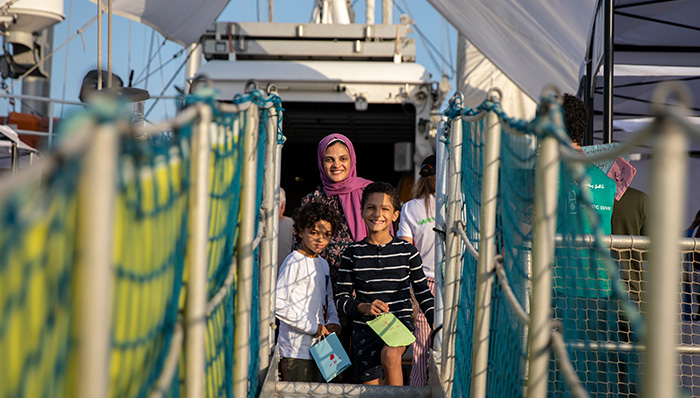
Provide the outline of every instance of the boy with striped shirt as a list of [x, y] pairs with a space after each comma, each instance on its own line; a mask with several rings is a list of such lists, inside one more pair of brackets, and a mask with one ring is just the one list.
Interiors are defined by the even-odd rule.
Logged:
[[420, 306], [428, 321], [432, 326], [434, 313], [433, 300], [423, 270], [421, 257], [413, 245], [391, 235], [391, 225], [399, 216], [400, 203], [396, 190], [389, 183], [377, 182], [365, 187], [362, 197], [362, 217], [368, 229], [368, 237], [349, 246], [343, 254], [338, 275], [338, 284], [335, 298], [338, 311], [347, 314], [353, 321], [352, 343], [358, 370], [358, 380], [364, 384], [379, 384], [382, 378], [385, 385], [403, 385], [401, 358], [407, 347], [388, 347], [381, 339], [365, 322], [382, 313], [391, 312], [412, 331], [414, 330], [410, 289], [412, 285]]

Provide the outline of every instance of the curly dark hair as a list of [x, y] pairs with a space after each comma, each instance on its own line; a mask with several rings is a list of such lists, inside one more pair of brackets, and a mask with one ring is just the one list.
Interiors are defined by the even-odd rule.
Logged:
[[582, 101], [573, 95], [565, 93], [563, 97], [563, 106], [562, 104], [565, 120], [565, 125], [571, 139], [576, 144], [581, 145], [583, 141], [583, 137], [589, 122], [589, 109]]
[[294, 227], [296, 234], [301, 234], [307, 228], [313, 227], [315, 223], [321, 220], [328, 222], [331, 226], [331, 232], [333, 235], [339, 230], [341, 223], [340, 217], [337, 211], [331, 207], [325, 204], [316, 202], [311, 202], [297, 209], [293, 215]]
[[375, 182], [370, 184], [365, 187], [363, 193], [361, 203], [362, 208], [364, 209], [365, 204], [369, 196], [374, 193], [382, 193], [387, 195], [390, 199], [391, 203], [394, 208], [394, 212], [400, 210], [401, 205], [398, 193], [396, 189], [391, 184], [384, 182]]

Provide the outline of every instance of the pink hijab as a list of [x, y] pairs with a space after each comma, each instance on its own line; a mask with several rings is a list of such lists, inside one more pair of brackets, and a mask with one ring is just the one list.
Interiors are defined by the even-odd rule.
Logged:
[[[354, 148], [352, 142], [344, 135], [335, 133], [325, 137], [320, 141], [317, 152], [318, 166], [323, 187], [327, 196], [333, 196], [337, 195], [344, 213], [345, 219], [349, 227], [352, 237], [357, 241], [364, 239], [367, 235], [366, 226], [361, 216], [361, 201], [363, 188], [373, 182], [356, 176], [356, 158]], [[350, 169], [347, 177], [343, 181], [337, 182], [332, 181], [324, 172], [323, 161], [328, 146], [337, 141], [342, 142], [348, 149], [350, 157]]]

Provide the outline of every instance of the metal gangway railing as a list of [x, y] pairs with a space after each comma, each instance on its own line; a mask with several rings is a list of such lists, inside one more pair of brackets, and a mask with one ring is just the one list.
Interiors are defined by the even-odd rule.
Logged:
[[[214, 90], [204, 90], [183, 99], [184, 108], [174, 119], [146, 127], [133, 127], [127, 107], [116, 103], [98, 103], [62, 122], [55, 150], [46, 153], [36, 164], [0, 181], [0, 309], [0, 397], [45, 396], [66, 397], [257, 396], [269, 355], [274, 267], [258, 267], [275, 259], [279, 188], [282, 108], [278, 95], [257, 90], [236, 97], [229, 103], [217, 103]], [[171, 138], [156, 140], [147, 139], [171, 131]]]
[[[654, 121], [620, 147], [588, 158], [571, 148], [556, 89], [545, 90], [537, 116], [533, 121], [513, 120], [500, 107], [500, 91], [492, 90], [476, 111], [462, 106], [460, 95], [456, 95], [446, 113], [448, 120], [439, 134], [438, 163], [448, 165], [443, 178], [438, 178], [438, 215], [436, 219], [439, 240], [445, 243], [443, 289], [437, 301], [444, 303], [441, 351], [439, 357], [442, 385], [447, 396], [483, 397], [490, 396], [614, 396], [621, 395], [672, 396], [682, 389], [692, 395], [700, 392], [700, 368], [694, 364], [700, 349], [700, 328], [688, 321], [689, 312], [681, 313], [679, 298], [682, 286], [696, 292], [693, 262], [700, 251], [700, 241], [681, 238], [687, 167], [687, 138], [700, 135], [700, 130], [686, 119], [687, 92], [683, 86], [666, 85], [654, 95]], [[613, 159], [641, 143], [650, 141], [653, 148], [655, 161], [652, 182], [651, 236], [604, 236], [597, 214], [593, 209], [586, 164], [606, 158]], [[574, 217], [563, 216], [556, 209], [571, 203], [557, 189], [567, 180], [581, 187], [575, 201]], [[671, 96], [677, 96], [682, 104], [675, 106], [662, 105]], [[631, 262], [638, 274], [630, 278]], [[588, 302], [600, 307], [585, 307]]]

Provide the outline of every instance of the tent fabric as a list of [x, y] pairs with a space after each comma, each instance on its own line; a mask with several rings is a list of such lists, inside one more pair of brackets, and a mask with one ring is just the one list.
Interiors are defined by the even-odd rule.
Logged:
[[535, 117], [537, 103], [528, 96], [510, 79], [488, 59], [470, 42], [460, 35], [457, 53], [457, 71], [457, 89], [464, 95], [464, 104], [474, 109], [485, 100], [488, 92], [492, 88], [499, 88], [502, 94], [501, 103], [506, 114], [517, 119], [529, 120]]
[[[185, 46], [197, 42], [206, 29], [213, 23], [229, 1], [227, 0], [200, 0], [196, 1], [188, 0], [113, 0], [114, 13], [147, 25], [155, 29], [168, 39]], [[96, 4], [97, 0], [89, 0]], [[102, 0], [105, 6], [106, 1]]]
[[579, 67], [586, 54], [587, 38], [595, 7], [595, 0], [492, 0], [487, 2], [477, 1], [428, 0], [430, 4], [473, 44], [497, 67], [532, 99], [538, 100], [544, 87], [553, 83], [564, 92], [577, 92], [578, 76]]

